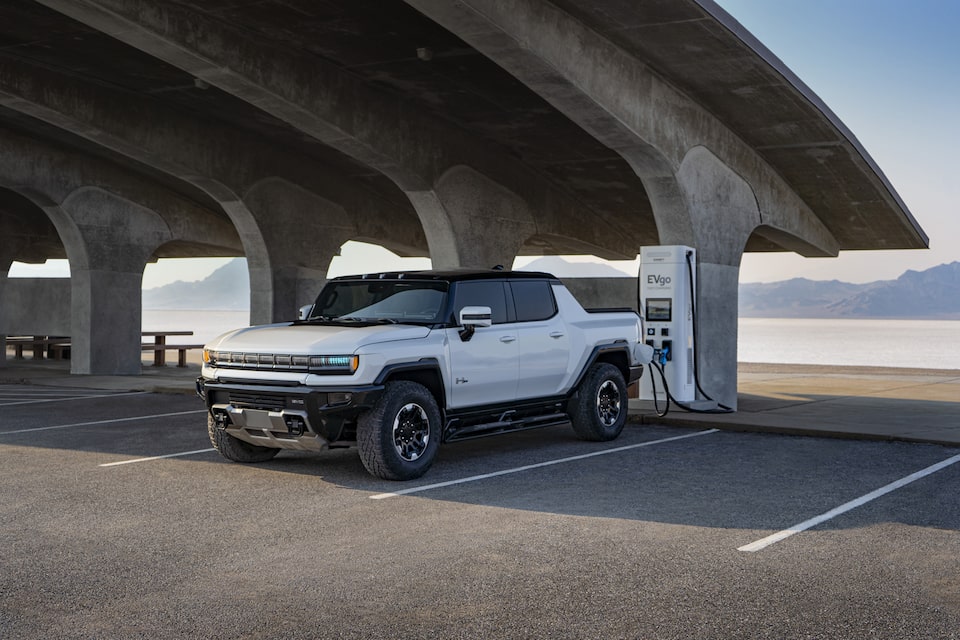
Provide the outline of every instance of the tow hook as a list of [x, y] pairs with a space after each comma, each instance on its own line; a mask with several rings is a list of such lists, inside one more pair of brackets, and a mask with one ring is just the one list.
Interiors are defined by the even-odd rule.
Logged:
[[294, 415], [289, 415], [285, 414], [283, 418], [289, 434], [298, 437], [303, 435], [305, 427], [304, 421], [300, 416]]
[[213, 413], [213, 417], [216, 428], [220, 430], [225, 430], [229, 423], [229, 419], [227, 413], [222, 411], [217, 411]]

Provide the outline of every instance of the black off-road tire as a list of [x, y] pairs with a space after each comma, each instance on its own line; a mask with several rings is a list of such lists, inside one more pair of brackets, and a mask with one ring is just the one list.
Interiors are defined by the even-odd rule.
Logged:
[[276, 448], [257, 446], [237, 439], [218, 428], [212, 416], [208, 412], [208, 434], [213, 447], [225, 458], [234, 462], [247, 463], [265, 462], [275, 457], [280, 450]]
[[359, 453], [364, 466], [372, 475], [389, 480], [409, 480], [422, 476], [431, 466], [437, 453], [441, 437], [441, 415], [433, 395], [422, 385], [409, 381], [387, 382], [385, 392], [373, 408], [360, 415], [357, 425], [357, 441]]
[[574, 431], [579, 438], [590, 441], [608, 441], [617, 438], [625, 425], [628, 412], [628, 402], [627, 387], [622, 373], [617, 367], [608, 363], [595, 363], [590, 368], [581, 383], [576, 395], [571, 400], [569, 407], [570, 418]]

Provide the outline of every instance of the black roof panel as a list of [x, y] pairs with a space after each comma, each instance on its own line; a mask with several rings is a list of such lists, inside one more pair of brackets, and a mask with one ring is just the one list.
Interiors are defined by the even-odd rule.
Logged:
[[394, 280], [398, 279], [425, 280], [434, 280], [451, 282], [471, 280], [496, 279], [511, 280], [524, 279], [544, 279], [560, 281], [550, 273], [529, 271], [507, 271], [464, 269], [453, 269], [449, 270], [428, 270], [387, 272], [341, 276], [331, 280], [333, 281], [356, 280]]

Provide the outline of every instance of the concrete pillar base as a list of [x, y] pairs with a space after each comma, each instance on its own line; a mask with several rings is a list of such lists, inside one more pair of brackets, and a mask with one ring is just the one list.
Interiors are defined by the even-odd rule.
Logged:
[[[0, 306], [5, 302], [4, 293], [10, 261], [4, 261], [3, 269], [0, 273]], [[0, 330], [0, 368], [5, 367], [7, 358], [7, 335]]]
[[71, 374], [110, 375], [139, 375], [141, 371], [141, 290], [142, 272], [97, 271], [79, 269], [71, 271], [73, 306], [71, 344]]
[[698, 269], [698, 300], [696, 309], [697, 333], [696, 349], [698, 377], [702, 388], [714, 400], [733, 409], [737, 409], [737, 351], [738, 329], [738, 293], [739, 267], [701, 262]]

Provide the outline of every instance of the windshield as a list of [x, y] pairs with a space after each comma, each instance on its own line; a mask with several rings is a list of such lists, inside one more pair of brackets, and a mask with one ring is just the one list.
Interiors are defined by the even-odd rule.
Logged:
[[446, 282], [397, 280], [357, 281], [330, 281], [319, 294], [307, 322], [366, 323], [387, 322], [429, 324], [438, 323], [445, 307], [448, 284]]

